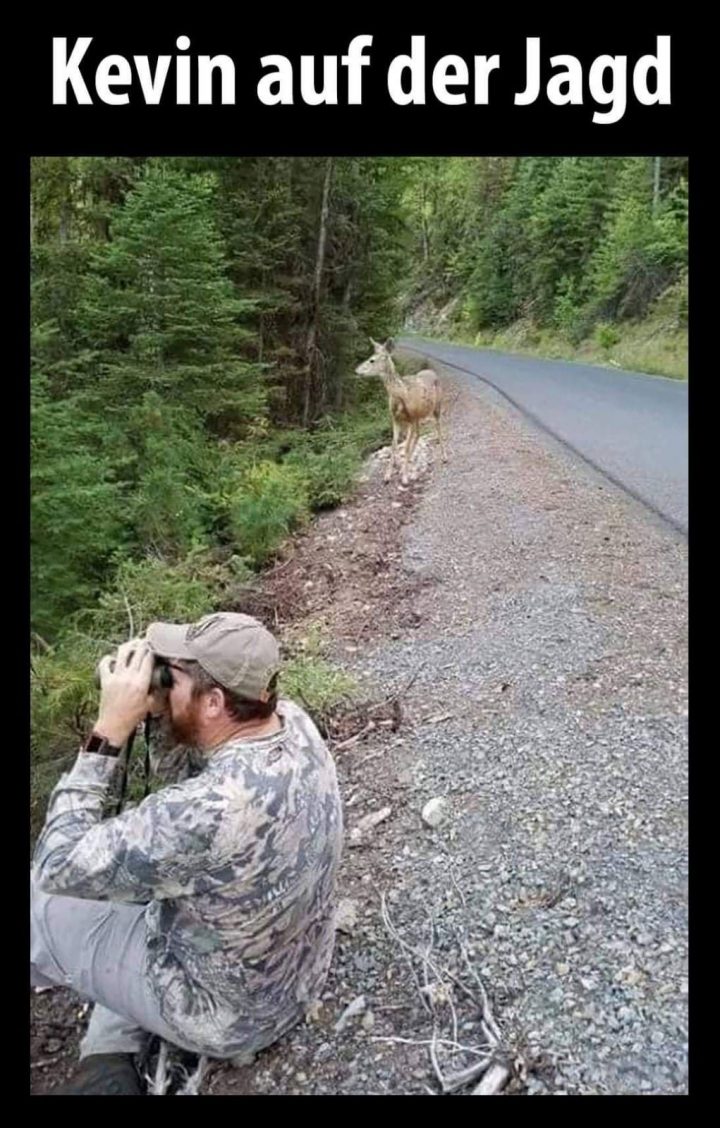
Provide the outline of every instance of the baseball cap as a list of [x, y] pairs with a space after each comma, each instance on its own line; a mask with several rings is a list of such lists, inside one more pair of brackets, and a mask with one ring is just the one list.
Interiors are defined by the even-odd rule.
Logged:
[[234, 612], [221, 612], [204, 616], [194, 624], [151, 623], [147, 630], [146, 638], [156, 655], [163, 658], [197, 661], [211, 677], [225, 688], [251, 700], [262, 700], [272, 677], [278, 671], [280, 664], [279, 647], [274, 637], [254, 617]]

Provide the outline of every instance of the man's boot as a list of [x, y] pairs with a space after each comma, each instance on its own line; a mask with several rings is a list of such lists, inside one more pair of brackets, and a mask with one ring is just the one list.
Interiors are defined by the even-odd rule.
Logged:
[[47, 1091], [47, 1095], [145, 1095], [134, 1061], [134, 1055], [127, 1053], [92, 1054], [82, 1060], [73, 1078], [65, 1084]]

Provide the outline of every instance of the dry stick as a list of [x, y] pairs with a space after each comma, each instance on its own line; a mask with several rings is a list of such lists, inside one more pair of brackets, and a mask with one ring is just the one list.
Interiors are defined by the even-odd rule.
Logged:
[[123, 598], [129, 621], [129, 631], [128, 642], [136, 637], [135, 636], [134, 621], [131, 608], [125, 590], [121, 589]]
[[434, 1071], [436, 1075], [442, 1091], [445, 1089], [445, 1080], [439, 1065], [436, 1047], [437, 1043], [436, 1032], [436, 1026], [434, 1021], [433, 1026], [433, 1037], [429, 1048], [429, 1052]]
[[510, 1068], [502, 1063], [498, 1062], [490, 1065], [482, 1080], [478, 1086], [472, 1091], [471, 1095], [498, 1095], [507, 1083], [510, 1075]]
[[452, 1013], [453, 1029], [453, 1036], [454, 1040], [457, 1040], [458, 1030], [458, 1021], [456, 1009], [452, 997], [452, 991], [450, 991], [448, 995], [448, 1002]]
[[170, 1079], [170, 1075], [167, 1068], [168, 1050], [168, 1044], [163, 1040], [161, 1040], [159, 1050], [157, 1063], [154, 1078], [146, 1074], [146, 1080], [148, 1083], [148, 1095], [167, 1095]]
[[423, 663], [418, 668], [405, 685], [382, 701], [378, 707], [393, 703], [406, 694], [417, 679], [422, 670], [424, 669], [425, 663]]
[[449, 1075], [444, 1078], [444, 1092], [452, 1092], [464, 1087], [471, 1082], [474, 1081], [487, 1070], [493, 1063], [492, 1056], [485, 1055], [481, 1060], [465, 1069]]
[[[457, 1015], [452, 996], [452, 989], [449, 989], [446, 997], [451, 1011], [453, 1024], [453, 1040], [457, 1043], [458, 1027]], [[428, 909], [428, 914], [430, 926], [430, 942], [426, 957], [427, 960], [432, 953], [434, 945], [435, 929], [435, 923], [431, 912]], [[440, 980], [442, 985], [442, 971], [440, 974]], [[427, 970], [425, 976], [427, 987]]]
[[[482, 1009], [481, 1027], [494, 1052], [498, 1050], [502, 1039], [500, 1031], [494, 1019], [485, 988], [481, 978], [472, 965], [464, 942], [461, 947], [463, 957], [470, 973], [477, 984], [481, 995]], [[511, 1070], [506, 1062], [495, 1060], [488, 1068], [479, 1085], [473, 1090], [471, 1095], [498, 1095], [505, 1086], [510, 1076]]]
[[472, 965], [467, 950], [466, 946], [463, 942], [461, 945], [461, 951], [467, 967], [470, 974], [477, 984], [480, 994], [481, 999], [482, 1015], [481, 1024], [483, 1028], [487, 1027], [492, 1036], [492, 1040], [497, 1044], [502, 1041], [502, 1036], [493, 1016], [486, 990], [481, 978]]
[[[404, 1044], [419, 1046], [428, 1046], [432, 1045], [433, 1039], [414, 1039], [397, 1036], [374, 1036], [369, 1041], [378, 1042]], [[464, 1052], [473, 1054], [483, 1057], [487, 1057], [487, 1050], [463, 1045], [446, 1039], [435, 1039], [436, 1046], [452, 1046], [455, 1052]], [[376, 1008], [379, 1009], [390, 1009], [388, 1008]]]
[[467, 910], [467, 905], [465, 896], [460, 886], [457, 881], [451, 864], [449, 868], [450, 876], [454, 886], [460, 897], [464, 910]]
[[290, 556], [284, 562], [275, 564], [268, 572], [267, 575], [275, 575], [286, 567], [297, 556], [297, 550], [294, 550]]
[[369, 753], [368, 755], [359, 760], [355, 762], [355, 766], [358, 767], [368, 762], [379, 758], [385, 754], [385, 749], [381, 749], [374, 752]]
[[[404, 686], [378, 703], [367, 706], [368, 711], [373, 709], [377, 710], [396, 702], [406, 694], [424, 668], [424, 663], [415, 672]], [[351, 737], [333, 746], [334, 751], [341, 750], [352, 745], [369, 732], [381, 726], [387, 727], [388, 723], [383, 721], [377, 722], [370, 720], [362, 729]], [[307, 703], [299, 690], [298, 694], [307, 708]]]
[[57, 1054], [56, 1056], [36, 1061], [30, 1063], [30, 1069], [42, 1068], [46, 1066], [51, 1065], [57, 1064]]
[[422, 1005], [426, 1011], [430, 1012], [430, 1007], [423, 994], [421, 985], [411, 959], [411, 955], [416, 954], [412, 948], [402, 938], [397, 931], [391, 920], [386, 906], [384, 893], [381, 893], [381, 913], [384, 925], [391, 937], [399, 945], [408, 964], [413, 979], [420, 995]]
[[371, 720], [358, 732], [351, 737], [338, 743], [333, 746], [333, 751], [338, 751], [351, 746], [360, 740], [363, 736], [372, 731], [378, 726]]
[[[391, 936], [405, 952], [409, 952], [423, 962], [427, 959], [427, 964], [442, 983], [443, 975], [435, 963], [402, 939], [390, 919], [385, 903], [384, 894], [381, 894], [381, 907], [384, 923]], [[446, 970], [445, 975], [453, 981], [471, 1000], [477, 1004], [478, 1000], [474, 992], [470, 989], [450, 971]], [[411, 970], [419, 992], [424, 1008], [429, 1011], [430, 1007], [425, 1002], [423, 990], [411, 962], [410, 964]]]
[[199, 1057], [197, 1069], [192, 1073], [186, 1073], [186, 1081], [178, 1091], [176, 1095], [199, 1095], [199, 1088], [205, 1074], [208, 1064], [208, 1058], [205, 1054]]
[[[423, 995], [430, 993], [431, 989], [428, 979], [428, 968], [432, 969], [443, 986], [443, 974], [430, 958], [434, 944], [434, 921], [430, 915], [431, 934], [429, 947], [425, 953], [419, 952], [403, 940], [392, 923], [387, 910], [383, 893], [381, 897], [381, 912], [386, 929], [401, 947], [407, 959], [424, 1007], [433, 1014], [433, 1037], [428, 1043], [431, 1062], [443, 1093], [450, 1092], [474, 1079], [494, 1064], [493, 1055], [499, 1041], [499, 1030], [497, 1039], [486, 1020], [480, 1023], [492, 1054], [485, 1057], [482, 1063], [476, 1063], [470, 1075], [467, 1071], [444, 1078], [437, 1056], [437, 1045], [444, 1044], [457, 1046], [457, 1016], [450, 994], [447, 998], [452, 1010], [455, 1037], [452, 1042], [438, 1039], [434, 1003], [428, 1006]], [[493, 1073], [493, 1088], [484, 1088], [481, 1092], [497, 1092], [504, 1086], [510, 1071], [503, 1067], [506, 1071], [503, 1077], [497, 1068]], [[415, 970], [407, 952], [411, 953], [422, 960], [425, 986], [421, 987]], [[461, 982], [447, 970], [447, 976], [462, 986]], [[493, 1027], [494, 1023], [487, 1004], [487, 1010], [483, 1010], [484, 1015], [488, 1014]], [[475, 975], [484, 996], [487, 1001], [483, 986]], [[473, 1001], [477, 1002], [473, 993], [467, 991]], [[481, 1053], [478, 1049], [469, 1052]]]
[[424, 987], [425, 993], [430, 997], [431, 1005], [434, 1012], [434, 1001], [431, 995], [428, 974], [428, 967], [434, 944], [434, 927], [432, 917], [430, 917], [430, 940], [427, 951], [423, 959], [423, 965]]

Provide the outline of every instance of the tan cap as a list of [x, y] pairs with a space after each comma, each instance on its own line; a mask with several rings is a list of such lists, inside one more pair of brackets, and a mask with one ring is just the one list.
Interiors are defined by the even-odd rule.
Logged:
[[197, 661], [215, 681], [227, 689], [251, 700], [262, 700], [272, 677], [278, 671], [280, 664], [279, 647], [274, 637], [254, 618], [240, 613], [222, 612], [204, 616], [197, 623], [180, 625], [157, 622], [147, 627], [146, 638], [152, 649], [160, 657]]

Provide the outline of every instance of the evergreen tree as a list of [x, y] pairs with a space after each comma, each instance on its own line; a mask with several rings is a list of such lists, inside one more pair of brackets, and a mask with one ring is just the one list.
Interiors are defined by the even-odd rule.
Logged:
[[213, 219], [212, 200], [215, 187], [212, 175], [184, 176], [158, 163], [151, 163], [110, 221], [111, 240], [94, 254], [94, 286], [84, 308], [89, 343], [99, 351], [98, 379], [93, 391], [99, 411], [124, 412], [152, 391], [166, 404], [194, 412], [202, 422], [219, 434], [235, 433], [264, 413], [264, 397], [259, 367], [238, 357], [249, 331], [240, 323], [253, 304], [237, 298], [226, 272], [223, 247]]

